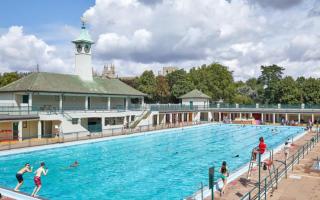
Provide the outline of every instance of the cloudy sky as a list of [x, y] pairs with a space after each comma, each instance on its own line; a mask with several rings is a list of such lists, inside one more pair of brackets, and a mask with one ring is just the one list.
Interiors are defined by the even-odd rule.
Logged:
[[13, 71], [32, 71], [38, 63], [42, 71], [47, 71], [63, 73], [72, 73], [74, 69], [74, 47], [70, 41], [79, 35], [80, 28], [80, 17], [84, 16], [88, 20], [90, 32], [95, 42], [93, 56], [94, 69], [101, 70], [104, 64], [114, 63], [119, 74], [123, 76], [129, 76], [138, 75], [148, 68], [158, 72], [162, 66], [176, 66], [187, 69], [198, 65], [219, 62], [228, 66], [234, 73], [236, 79], [245, 79], [259, 75], [260, 65], [277, 64], [286, 68], [286, 74], [294, 76], [309, 76], [320, 77], [320, 0], [314, 0], [163, 0], [79, 0], [75, 1], [55, 0], [2, 0], [0, 8], [0, 72]]

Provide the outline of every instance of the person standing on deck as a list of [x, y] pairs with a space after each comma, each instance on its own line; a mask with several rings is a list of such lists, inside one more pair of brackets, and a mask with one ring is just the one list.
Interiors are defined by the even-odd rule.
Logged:
[[253, 152], [253, 159], [255, 162], [256, 158], [256, 156], [259, 152], [262, 156], [266, 150], [267, 148], [267, 146], [264, 142], [264, 138], [262, 137], [259, 138], [259, 143], [258, 147], [255, 148]]
[[283, 147], [285, 158], [285, 160], [287, 160], [289, 156], [289, 151], [290, 147], [289, 142], [285, 142], [284, 149]]
[[46, 171], [45, 167], [45, 163], [43, 161], [40, 165], [40, 166], [35, 172], [36, 175], [34, 177], [34, 182], [36, 186], [35, 187], [33, 191], [31, 196], [36, 196], [36, 195], [40, 190], [42, 185], [41, 182], [41, 175], [44, 174], [42, 175], [47, 175], [48, 171], [48, 168]]
[[19, 189], [23, 183], [24, 182], [23, 178], [23, 174], [27, 172], [32, 172], [32, 168], [29, 163], [26, 163], [24, 167], [19, 170], [16, 174], [16, 178], [18, 182], [18, 183], [14, 190], [17, 191], [19, 191]]
[[221, 178], [223, 182], [223, 185], [220, 191], [220, 195], [221, 197], [223, 193], [224, 195], [225, 188], [227, 184], [227, 177], [229, 176], [229, 172], [226, 161], [223, 161], [222, 164], [221, 169], [220, 167]]

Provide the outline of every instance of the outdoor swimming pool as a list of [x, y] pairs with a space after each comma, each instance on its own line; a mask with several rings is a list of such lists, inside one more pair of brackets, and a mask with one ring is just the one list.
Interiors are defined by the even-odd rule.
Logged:
[[[218, 168], [223, 160], [227, 161], [230, 170], [234, 171], [249, 161], [252, 148], [257, 146], [259, 137], [264, 136], [269, 149], [277, 147], [290, 137], [298, 135], [304, 131], [301, 127], [243, 126], [237, 125], [207, 125], [188, 128], [162, 131], [157, 133], [118, 139], [95, 143], [53, 149], [0, 157], [0, 184], [7, 187], [14, 188], [16, 184], [15, 172], [28, 161], [36, 169], [41, 161], [45, 161], [49, 171], [48, 175], [42, 178], [43, 187], [38, 195], [51, 199], [105, 199], [116, 200], [125, 199], [136, 200], [157, 199], [161, 200], [170, 199], [181, 199], [195, 192], [199, 187], [201, 181], [206, 185], [208, 178], [208, 168], [214, 165]], [[24, 174], [25, 182], [20, 191], [31, 193], [34, 186], [32, 173]], [[76, 160], [80, 163], [79, 167], [72, 169], [65, 169]]]

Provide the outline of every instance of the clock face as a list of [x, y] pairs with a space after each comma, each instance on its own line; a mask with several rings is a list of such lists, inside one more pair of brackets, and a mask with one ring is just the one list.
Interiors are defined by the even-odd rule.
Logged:
[[82, 47], [79, 43], [77, 46], [77, 52], [80, 53], [81, 53], [82, 49]]
[[89, 53], [90, 51], [90, 46], [86, 44], [84, 48], [85, 53]]

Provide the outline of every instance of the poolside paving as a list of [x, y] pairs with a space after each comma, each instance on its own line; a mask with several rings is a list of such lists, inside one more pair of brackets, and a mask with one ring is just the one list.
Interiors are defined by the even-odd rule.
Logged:
[[279, 185], [279, 189], [275, 191], [272, 197], [270, 197], [270, 200], [297, 200], [301, 199], [312, 200], [320, 200], [320, 171], [312, 170], [312, 167], [318, 156], [320, 159], [320, 144], [317, 144], [315, 148], [303, 159], [302, 159], [300, 163], [295, 165], [294, 170], [288, 174], [288, 179], [283, 179]]
[[3, 196], [1, 197], [3, 198], [0, 198], [2, 200], [15, 200], [15, 199]]
[[[272, 200], [291, 200], [306, 199], [311, 200], [316, 199], [320, 199], [320, 190], [317, 195], [313, 193], [315, 190], [320, 188], [320, 176], [318, 173], [316, 179], [314, 176], [314, 172], [311, 172], [305, 176], [302, 176], [301, 173], [306, 173], [306, 166], [308, 166], [308, 158], [310, 163], [316, 154], [320, 156], [320, 143], [318, 143], [315, 148], [311, 150], [312, 152], [305, 156], [305, 158], [301, 160], [300, 165], [296, 164], [292, 173], [290, 169], [290, 173], [288, 175], [288, 179], [283, 178], [280, 182], [278, 189], [274, 191], [273, 195]], [[238, 200], [242, 197], [255, 186], [258, 181], [258, 171], [256, 166], [252, 172], [250, 182], [247, 178], [247, 173], [243, 174], [234, 181], [228, 184], [225, 191], [225, 193], [221, 198], [219, 192], [215, 192], [215, 200]], [[297, 151], [298, 148], [303, 145], [316, 134], [311, 131], [293, 143], [295, 144], [290, 148], [290, 155]], [[275, 154], [274, 155], [274, 160], [278, 160], [283, 161], [285, 160], [283, 151], [282, 150]], [[268, 174], [268, 171], [261, 170], [261, 177], [265, 178]], [[274, 162], [276, 168], [281, 165], [283, 165], [279, 162]], [[297, 172], [297, 175], [303, 177], [300, 179], [295, 179], [298, 178], [293, 175]], [[207, 200], [211, 200], [211, 196], [209, 196], [204, 199]], [[268, 200], [270, 197], [271, 193], [268, 194]], [[299, 186], [301, 184], [305, 184], [303, 187]], [[307, 193], [308, 196], [303, 196]], [[290, 174], [292, 178], [289, 178]]]

